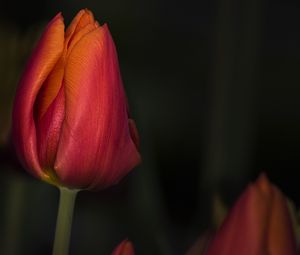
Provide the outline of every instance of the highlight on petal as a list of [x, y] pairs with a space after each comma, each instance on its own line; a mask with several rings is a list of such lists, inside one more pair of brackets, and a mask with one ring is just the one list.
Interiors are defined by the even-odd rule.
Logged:
[[112, 255], [133, 255], [135, 254], [133, 244], [129, 241], [127, 239], [123, 241], [113, 250]]
[[39, 163], [37, 150], [36, 131], [33, 109], [37, 95], [41, 87], [63, 52], [64, 38], [64, 25], [62, 16], [59, 13], [49, 24], [38, 43], [26, 67], [19, 85], [15, 98], [13, 113], [13, 136], [16, 149], [18, 155], [25, 168], [27, 168], [33, 175], [38, 176], [42, 175], [41, 167]]

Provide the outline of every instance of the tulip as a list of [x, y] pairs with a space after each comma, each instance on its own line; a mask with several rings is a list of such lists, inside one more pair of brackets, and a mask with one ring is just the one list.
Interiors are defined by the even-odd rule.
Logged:
[[214, 238], [211, 242], [205, 254], [210, 255], [293, 255], [297, 254], [296, 250], [296, 246], [286, 200], [284, 196], [277, 187], [271, 184], [268, 180], [265, 175], [261, 175], [255, 183], [249, 185], [244, 193], [240, 197], [230, 212]]
[[113, 250], [112, 255], [133, 255], [135, 254], [133, 245], [130, 241], [126, 239], [126, 240], [123, 241]]
[[140, 162], [141, 158], [138, 150], [139, 137], [134, 122], [129, 116], [127, 102], [120, 74], [115, 46], [107, 25], [100, 26], [94, 19], [93, 14], [86, 9], [79, 12], [65, 31], [63, 18], [60, 13], [48, 24], [29, 61], [22, 76], [15, 98], [13, 114], [13, 136], [17, 154], [24, 167], [33, 175], [38, 178], [52, 184], [73, 189], [83, 189], [104, 188], [115, 184]]
[[188, 250], [185, 254], [186, 255], [203, 255], [210, 240], [211, 234], [209, 231], [205, 231], [207, 232], [202, 233], [195, 242]]

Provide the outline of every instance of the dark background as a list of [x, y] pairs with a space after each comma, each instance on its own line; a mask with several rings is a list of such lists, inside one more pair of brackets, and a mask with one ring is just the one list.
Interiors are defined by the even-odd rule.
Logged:
[[1, 254], [51, 254], [59, 192], [53, 187], [31, 177], [19, 166], [10, 142], [10, 114], [13, 97], [18, 78], [29, 54], [44, 26], [57, 12], [62, 11], [67, 25], [79, 9], [87, 7], [93, 11], [96, 19], [102, 24], [107, 22], [117, 46], [122, 74], [129, 101], [131, 111], [140, 132], [143, 163], [128, 175], [119, 185], [100, 192], [83, 192], [78, 195], [74, 219], [70, 254], [109, 254], [120, 241], [127, 237], [134, 242], [137, 254], [150, 255], [184, 254], [201, 234], [212, 227], [212, 197], [216, 192], [229, 207], [248, 183], [253, 181], [262, 170], [299, 206], [300, 200], [298, 184], [300, 156], [300, 73], [300, 2], [296, 0], [281, 1], [275, 0], [247, 0], [177, 1], [166, 0], [122, 1], [115, 0], [105, 1], [14, 1], [0, 2], [0, 127], [1, 148], [0, 213]]

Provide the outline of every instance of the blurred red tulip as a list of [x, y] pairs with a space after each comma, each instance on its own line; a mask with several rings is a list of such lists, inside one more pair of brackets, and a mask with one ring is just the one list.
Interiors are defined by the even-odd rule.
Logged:
[[212, 235], [211, 232], [207, 231], [207, 232], [202, 233], [196, 241], [188, 250], [185, 254], [186, 255], [203, 255], [209, 242]]
[[250, 184], [238, 200], [232, 209], [214, 238], [209, 245], [205, 254], [209, 255], [297, 255], [295, 239], [292, 228], [286, 200], [278, 188], [269, 182], [265, 175], [261, 175], [254, 184]]
[[131, 242], [127, 240], [122, 241], [117, 247], [116, 247], [112, 253], [112, 255], [133, 255], [135, 254], [133, 246]]
[[81, 10], [64, 33], [64, 25], [63, 18], [60, 13], [49, 23], [36, 47], [24, 72], [16, 94], [13, 113], [13, 135], [18, 156], [26, 169], [35, 176], [54, 185], [72, 188], [103, 188], [115, 184], [140, 162], [140, 155], [138, 151], [138, 134], [133, 120], [129, 117], [126, 97], [121, 79], [115, 46], [108, 29], [107, 25], [100, 26], [94, 19], [93, 14], [88, 10]]

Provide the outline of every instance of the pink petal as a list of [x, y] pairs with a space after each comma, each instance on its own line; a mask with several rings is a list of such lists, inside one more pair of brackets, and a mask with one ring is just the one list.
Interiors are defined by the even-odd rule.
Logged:
[[280, 191], [274, 186], [272, 186], [273, 192], [272, 207], [270, 211], [269, 225], [268, 232], [268, 250], [270, 255], [283, 255], [281, 254], [295, 255], [297, 254], [296, 247], [296, 240], [294, 235], [286, 200]]
[[130, 134], [131, 138], [135, 145], [138, 150], [140, 146], [140, 140], [138, 132], [136, 126], [135, 121], [132, 119], [128, 119], [128, 122]]
[[127, 240], [122, 241], [114, 250], [113, 249], [112, 255], [133, 255], [135, 254], [134, 249], [134, 248], [131, 242]]
[[52, 167], [55, 161], [58, 144], [60, 136], [61, 128], [64, 117], [65, 104], [64, 91], [64, 87], [62, 86], [57, 96], [50, 106], [47, 111], [37, 122], [37, 136], [38, 154], [40, 163], [44, 171], [43, 179], [51, 183], [58, 184], [59, 182], [55, 176]]
[[296, 245], [289, 213], [286, 200], [280, 190], [275, 186], [270, 183], [266, 175], [263, 172], [259, 177], [255, 184], [260, 190], [264, 196], [266, 201], [268, 201], [272, 205], [269, 209], [268, 224], [267, 237], [266, 246], [270, 255], [276, 255], [287, 254], [292, 255], [296, 254]]
[[206, 255], [250, 255], [266, 255], [267, 251], [265, 246], [266, 242], [268, 210], [269, 204], [263, 197], [261, 192], [253, 185], [249, 185], [246, 191], [241, 196], [230, 212], [225, 221], [216, 235], [216, 236], [209, 245]]
[[28, 63], [24, 72], [18, 89], [16, 94], [13, 115], [13, 133], [16, 150], [19, 157], [25, 168], [26, 168], [35, 175], [40, 177], [43, 175], [41, 167], [38, 160], [36, 140], [36, 129], [34, 121], [34, 113], [33, 109], [37, 95], [42, 85], [62, 54], [64, 42], [64, 25], [62, 16], [59, 13], [48, 25], [33, 53]]

